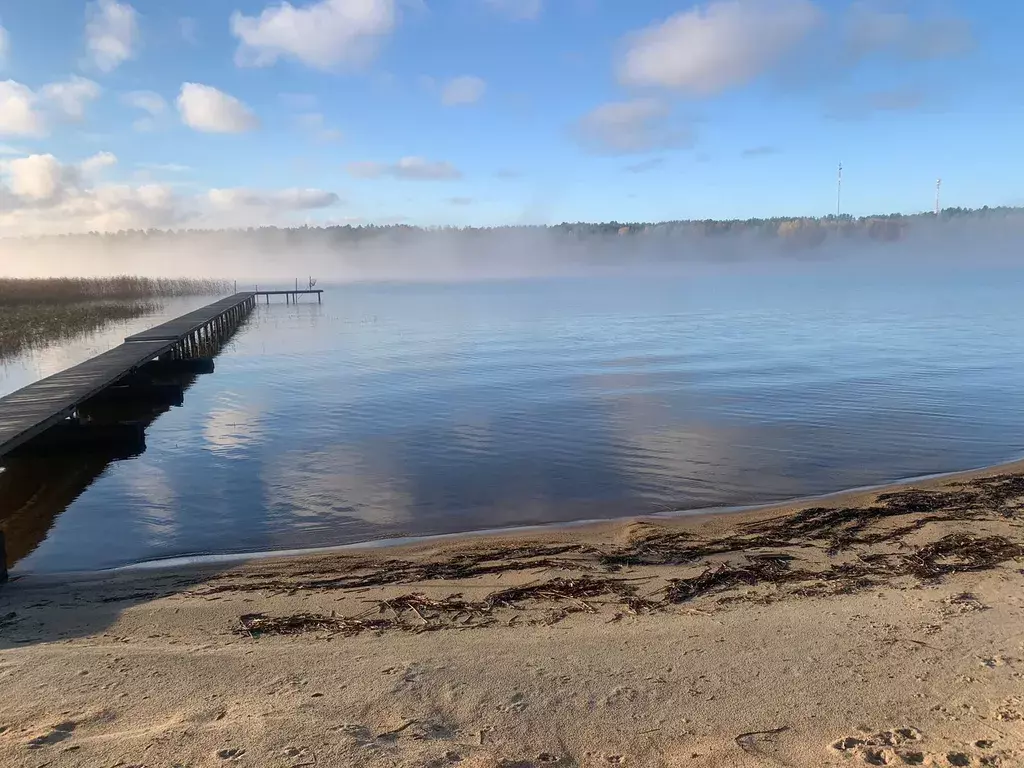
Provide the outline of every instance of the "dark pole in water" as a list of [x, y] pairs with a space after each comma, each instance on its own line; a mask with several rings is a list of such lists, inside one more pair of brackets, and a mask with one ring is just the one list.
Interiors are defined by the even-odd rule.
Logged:
[[2, 529], [0, 532], [0, 583], [8, 581], [7, 561], [7, 557], [5, 535]]

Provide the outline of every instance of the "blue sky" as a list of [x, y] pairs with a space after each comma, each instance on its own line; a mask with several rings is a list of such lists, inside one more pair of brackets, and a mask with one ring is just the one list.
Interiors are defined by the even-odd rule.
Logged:
[[836, 164], [844, 164], [843, 212], [858, 214], [929, 209], [939, 175], [947, 205], [1024, 204], [1015, 162], [1024, 109], [1023, 56], [1015, 35], [1024, 25], [1024, 6], [1004, 0], [968, 3], [954, 0], [720, 0], [698, 3], [661, 0], [308, 0], [288, 6], [263, 0], [1, 1], [0, 235], [155, 226], [242, 226], [264, 223], [389, 223], [483, 225], [592, 220], [643, 220], [825, 214], [834, 211]]

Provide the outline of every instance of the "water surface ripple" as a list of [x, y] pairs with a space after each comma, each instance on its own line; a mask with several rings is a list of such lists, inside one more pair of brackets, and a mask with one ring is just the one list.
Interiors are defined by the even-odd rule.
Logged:
[[[1019, 272], [876, 275], [838, 274], [821, 267], [808, 273], [679, 279], [562, 280], [456, 285], [358, 285], [329, 287], [323, 303], [261, 305], [218, 360], [216, 374], [200, 377], [187, 392], [185, 406], [161, 415], [148, 430], [146, 453], [68, 481], [68, 466], [54, 467], [43, 484], [82, 484], [59, 499], [16, 571], [82, 570], [177, 555], [324, 546], [391, 536], [449, 532], [775, 500], [993, 463], [1020, 455], [1024, 439], [1024, 336], [1019, 332], [1024, 293]], [[0, 369], [0, 391], [9, 391], [49, 371], [39, 358], [71, 363], [125, 335], [121, 326], [78, 345], [38, 353]]]

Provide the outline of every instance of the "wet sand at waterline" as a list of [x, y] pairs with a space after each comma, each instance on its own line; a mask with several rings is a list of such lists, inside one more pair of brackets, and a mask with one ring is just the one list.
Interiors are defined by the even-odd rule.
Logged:
[[0, 713], [0, 764], [15, 766], [534, 766], [1019, 766], [1024, 757], [1024, 465], [1017, 465], [731, 515], [629, 521], [330, 554], [182, 568], [15, 579], [0, 590], [0, 673], [5, 694]]

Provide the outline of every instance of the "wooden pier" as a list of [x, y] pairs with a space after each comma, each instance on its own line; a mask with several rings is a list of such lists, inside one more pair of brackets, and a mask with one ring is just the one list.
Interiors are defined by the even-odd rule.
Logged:
[[263, 291], [257, 290], [254, 292], [256, 296], [266, 296], [266, 303], [269, 303], [270, 296], [284, 295], [286, 298], [286, 303], [296, 303], [299, 295], [306, 294], [316, 294], [318, 303], [322, 302], [323, 289], [297, 289], [293, 290], [277, 290]]
[[175, 361], [201, 357], [237, 328], [256, 303], [256, 292], [242, 292], [216, 302], [144, 332], [128, 337], [123, 344], [71, 368], [34, 383], [0, 399], [0, 458], [65, 420], [76, 416], [79, 406], [98, 395], [106, 389], [141, 370], [154, 361], [171, 364]]

